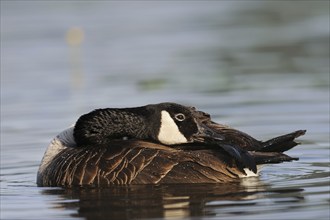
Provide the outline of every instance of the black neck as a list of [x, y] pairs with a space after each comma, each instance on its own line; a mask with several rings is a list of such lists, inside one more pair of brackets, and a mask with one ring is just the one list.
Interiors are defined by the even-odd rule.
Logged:
[[91, 112], [80, 117], [77, 122], [74, 129], [74, 136], [77, 146], [85, 146], [106, 145], [112, 140], [126, 137], [130, 138], [147, 139], [152, 138], [150, 133], [150, 129], [148, 126], [148, 118], [149, 114], [144, 109], [140, 108], [114, 109], [106, 108], [108, 109], [98, 109]]

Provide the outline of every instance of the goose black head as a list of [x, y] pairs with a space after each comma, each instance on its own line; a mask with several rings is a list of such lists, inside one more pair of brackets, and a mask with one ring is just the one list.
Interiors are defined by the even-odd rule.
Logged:
[[193, 107], [188, 107], [184, 106], [174, 103], [162, 103], [155, 105], [148, 105], [147, 108], [152, 109], [154, 113], [152, 117], [157, 117], [158, 120], [151, 119], [151, 122], [159, 121], [153, 125], [158, 127], [153, 129], [158, 132], [154, 135], [153, 135], [155, 139], [164, 144], [169, 145], [189, 143], [196, 142], [204, 142], [207, 140], [223, 140], [224, 138], [219, 134], [213, 131], [211, 128], [207, 127], [205, 122], [211, 120], [209, 115], [203, 112], [197, 110]]
[[208, 114], [198, 111], [191, 107], [188, 107], [173, 103], [159, 103], [161, 104], [150, 105], [133, 108], [111, 109], [113, 108], [98, 109], [81, 116], [75, 124], [73, 136], [78, 146], [107, 145], [112, 139], [125, 138], [147, 139], [159, 142], [167, 145], [171, 145], [198, 142], [206, 142], [206, 140], [219, 140], [223, 139], [221, 135], [211, 130], [205, 122], [210, 122], [210, 117]]

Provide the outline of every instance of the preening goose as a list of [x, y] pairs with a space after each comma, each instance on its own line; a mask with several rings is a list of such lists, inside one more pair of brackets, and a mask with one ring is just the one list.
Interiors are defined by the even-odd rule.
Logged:
[[77, 121], [74, 126], [65, 130], [55, 137], [48, 147], [40, 165], [37, 177], [37, 186], [61, 186], [66, 187], [86, 185], [93, 186], [105, 186], [115, 184], [148, 184], [171, 183], [204, 183], [231, 182], [250, 175], [258, 175], [258, 165], [288, 161], [298, 160], [282, 153], [297, 145], [295, 138], [305, 134], [306, 130], [300, 130], [263, 142], [255, 139], [247, 134], [229, 127], [213, 122], [209, 114], [199, 111], [192, 107], [188, 107], [173, 103], [161, 103], [133, 108], [112, 108], [98, 109], [81, 116]]

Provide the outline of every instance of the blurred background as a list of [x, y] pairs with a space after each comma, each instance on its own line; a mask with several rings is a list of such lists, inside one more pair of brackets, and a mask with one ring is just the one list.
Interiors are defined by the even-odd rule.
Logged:
[[[308, 134], [303, 140], [305, 145], [294, 152], [294, 156], [300, 156], [303, 162], [297, 163], [293, 170], [309, 176], [311, 181], [324, 182], [322, 188], [312, 189], [319, 192], [318, 196], [328, 195], [325, 173], [329, 172], [329, 57], [329, 1], [316, 0], [312, 1], [1, 1], [1, 185], [4, 214], [4, 218], [25, 218], [16, 211], [20, 209], [28, 210], [32, 218], [37, 218], [43, 213], [51, 217], [58, 217], [58, 213], [51, 208], [54, 201], [46, 196], [46, 206], [40, 189], [35, 187], [35, 176], [40, 160], [49, 141], [59, 132], [73, 123], [82, 114], [101, 107], [129, 107], [168, 101], [191, 105], [210, 113], [215, 121], [228, 124], [264, 139], [297, 129], [308, 129]], [[321, 220], [326, 214], [329, 201], [322, 196], [309, 200], [322, 202], [307, 206], [323, 207], [315, 213], [307, 208], [305, 218], [319, 216]], [[271, 179], [273, 171], [263, 175]], [[31, 199], [35, 199], [34, 204], [27, 204]], [[310, 176], [319, 172], [321, 176]], [[45, 207], [41, 213], [38, 207]], [[282, 179], [275, 175], [274, 179]], [[292, 185], [300, 184], [294, 181]]]

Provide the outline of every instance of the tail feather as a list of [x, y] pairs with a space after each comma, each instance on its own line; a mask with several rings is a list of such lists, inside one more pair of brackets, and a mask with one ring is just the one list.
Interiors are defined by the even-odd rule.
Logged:
[[264, 152], [284, 152], [294, 147], [300, 143], [295, 142], [294, 139], [305, 134], [306, 132], [306, 130], [300, 130], [284, 135], [271, 139], [265, 142], [262, 142], [262, 148], [257, 151]]
[[213, 128], [220, 134], [225, 136], [225, 141], [220, 141], [208, 140], [213, 144], [221, 148], [228, 154], [235, 159], [238, 165], [244, 168], [248, 168], [251, 172], [257, 173], [257, 165], [265, 164], [278, 163], [289, 161], [298, 160], [298, 158], [291, 157], [283, 153], [299, 144], [300, 143], [295, 142], [296, 138], [305, 134], [307, 130], [298, 130], [294, 132], [284, 135], [276, 137], [264, 142], [259, 141], [248, 135], [244, 133], [234, 129], [230, 129], [227, 127], [221, 127], [221, 125], [215, 123], [211, 123], [207, 125]]
[[253, 157], [255, 162], [257, 165], [264, 164], [273, 164], [278, 163], [287, 162], [295, 160], [299, 160], [299, 158], [293, 157], [291, 157], [285, 154], [278, 152], [255, 152], [250, 152], [250, 153]]
[[294, 147], [300, 143], [295, 142], [296, 138], [305, 134], [307, 130], [299, 130], [294, 132], [274, 138], [269, 140], [265, 142], [261, 142], [261, 148], [257, 150], [253, 151], [249, 151], [249, 153], [253, 158], [256, 165], [267, 164], [272, 164], [292, 161], [297, 160], [299, 160], [299, 158], [293, 157], [291, 157], [283, 153], [284, 152]]

